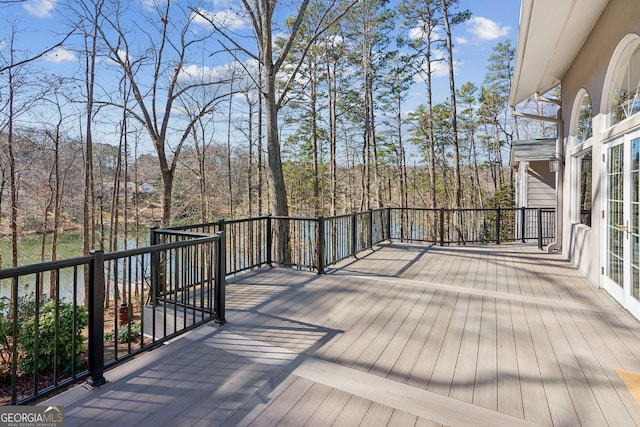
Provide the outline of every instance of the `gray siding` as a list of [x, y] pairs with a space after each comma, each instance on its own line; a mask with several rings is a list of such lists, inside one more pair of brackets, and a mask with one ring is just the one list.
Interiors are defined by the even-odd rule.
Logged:
[[539, 208], [554, 207], [556, 203], [555, 198], [555, 173], [549, 171], [548, 161], [536, 161], [530, 163], [528, 183], [528, 196], [527, 207], [532, 208]]

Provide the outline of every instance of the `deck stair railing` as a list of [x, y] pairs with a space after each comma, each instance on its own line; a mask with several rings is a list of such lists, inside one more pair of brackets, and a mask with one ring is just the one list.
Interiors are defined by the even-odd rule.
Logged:
[[518, 242], [537, 241], [540, 248], [555, 239], [555, 209], [416, 209], [384, 208], [329, 217], [288, 217], [266, 216], [150, 230], [150, 246], [108, 253], [97, 250], [86, 256], [0, 270], [0, 284], [5, 296], [0, 302], [0, 363], [4, 364], [6, 382], [0, 385], [0, 396], [5, 404], [25, 403], [72, 382], [84, 379], [93, 387], [105, 383], [104, 370], [206, 322], [225, 323], [225, 277], [264, 266], [281, 266], [325, 273], [328, 267], [386, 241], [419, 242], [436, 245]]

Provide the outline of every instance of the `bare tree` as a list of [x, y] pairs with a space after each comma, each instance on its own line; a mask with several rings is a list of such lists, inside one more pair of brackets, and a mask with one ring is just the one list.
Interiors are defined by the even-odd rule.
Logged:
[[312, 33], [298, 58], [298, 62], [288, 69], [287, 77], [279, 94], [276, 89], [278, 75], [286, 61], [297, 37], [309, 4], [309, 0], [303, 0], [294, 10], [292, 22], [281, 49], [274, 53], [275, 39], [273, 24], [273, 17], [277, 3], [269, 0], [257, 0], [253, 2], [241, 0], [252, 26], [257, 46], [257, 54], [240, 45], [232, 33], [225, 30], [220, 23], [200, 11], [195, 11], [203, 18], [208, 20], [211, 24], [226, 40], [230, 44], [229, 51], [240, 51], [258, 62], [261, 73], [261, 84], [257, 85], [262, 90], [265, 108], [267, 147], [268, 160], [273, 197], [273, 215], [288, 215], [288, 203], [281, 158], [280, 139], [278, 123], [278, 113], [284, 102], [310, 47], [324, 31], [340, 19], [357, 1], [351, 1], [345, 5], [336, 0], [329, 1], [311, 33]]
[[[119, 9], [122, 5], [118, 4], [105, 20], [107, 24], [99, 28], [100, 34], [109, 51], [109, 58], [122, 69], [131, 87], [135, 104], [126, 106], [115, 100], [101, 102], [104, 104], [126, 109], [132, 118], [140, 122], [145, 128], [158, 156], [163, 185], [162, 214], [162, 224], [167, 225], [171, 222], [172, 216], [171, 209], [174, 178], [181, 150], [192, 134], [192, 130], [199, 118], [209, 114], [218, 100], [226, 95], [212, 94], [197, 114], [182, 122], [174, 136], [170, 127], [179, 99], [193, 90], [204, 87], [219, 87], [223, 81], [204, 72], [200, 75], [190, 75], [184, 71], [190, 51], [208, 40], [211, 34], [192, 31], [195, 16], [186, 10], [172, 11], [172, 1], [154, 3], [154, 16], [148, 17], [143, 33], [147, 36], [147, 48], [137, 56], [130, 44], [125, 26], [119, 19], [123, 15]], [[179, 12], [182, 12], [183, 22], [178, 21]], [[141, 73], [142, 68], [150, 73], [151, 80], [148, 74]], [[175, 142], [172, 146], [169, 141], [175, 138]]]
[[[18, 250], [19, 225], [18, 221], [19, 207], [19, 186], [18, 177], [19, 173], [16, 155], [17, 133], [17, 121], [19, 117], [28, 111], [37, 98], [36, 95], [26, 97], [23, 99], [19, 98], [20, 91], [25, 88], [29, 73], [27, 68], [31, 61], [18, 60], [15, 44], [18, 31], [16, 24], [12, 24], [7, 48], [0, 50], [0, 60], [4, 65], [2, 74], [6, 79], [0, 87], [0, 91], [7, 92], [1, 97], [6, 100], [0, 121], [0, 133], [5, 139], [5, 149], [8, 167], [8, 176], [10, 191], [10, 224], [12, 247], [12, 265], [17, 266], [19, 261]], [[7, 51], [7, 56], [3, 55]]]

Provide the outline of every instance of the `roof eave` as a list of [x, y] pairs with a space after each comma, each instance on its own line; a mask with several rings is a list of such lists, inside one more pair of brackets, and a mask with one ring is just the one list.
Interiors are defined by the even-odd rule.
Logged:
[[591, 0], [587, 2], [578, 0], [522, 0], [514, 76], [509, 101], [512, 108], [530, 96], [536, 93], [544, 94], [558, 85], [579, 52], [609, 0]]

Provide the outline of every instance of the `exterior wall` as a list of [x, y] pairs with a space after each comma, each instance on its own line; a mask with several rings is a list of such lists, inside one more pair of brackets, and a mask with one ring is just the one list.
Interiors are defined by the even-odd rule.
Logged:
[[549, 163], [546, 159], [545, 161], [534, 161], [530, 162], [528, 174], [528, 202], [527, 207], [532, 208], [544, 208], [555, 207], [556, 202], [555, 197], [555, 174], [549, 171]]
[[544, 161], [521, 161], [518, 165], [516, 172], [516, 186], [515, 191], [516, 207], [541, 208], [555, 207], [556, 203], [555, 194], [555, 173], [550, 172], [547, 159]]
[[[562, 80], [562, 114], [564, 122], [563, 139], [565, 164], [562, 177], [564, 183], [563, 198], [563, 209], [562, 252], [575, 265], [595, 284], [602, 284], [601, 270], [604, 266], [604, 232], [606, 224], [602, 212], [606, 206], [606, 192], [604, 177], [606, 173], [606, 164], [602, 161], [607, 141], [640, 127], [640, 115], [636, 115], [624, 122], [624, 126], [616, 126], [611, 129], [604, 129], [605, 121], [604, 113], [608, 107], [608, 100], [603, 99], [603, 91], [607, 83], [606, 76], [612, 56], [620, 42], [630, 33], [640, 34], [640, 0], [611, 0], [570, 68]], [[592, 148], [593, 196], [592, 224], [590, 228], [577, 222], [575, 211], [575, 180], [577, 163], [572, 156], [590, 147]], [[573, 127], [571, 115], [580, 89], [586, 89], [590, 97], [593, 111], [593, 137], [579, 146], [575, 145], [571, 131]]]

